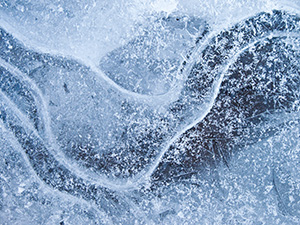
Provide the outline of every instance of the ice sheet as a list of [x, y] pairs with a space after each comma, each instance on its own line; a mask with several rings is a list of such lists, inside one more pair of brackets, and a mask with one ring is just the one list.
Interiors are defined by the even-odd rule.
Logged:
[[298, 1], [273, 2], [265, 1], [177, 1], [173, 0], [139, 1], [44, 1], [0, 1], [0, 161], [0, 217], [3, 224], [235, 224], [283, 223], [299, 224], [300, 179], [299, 170], [300, 18]]

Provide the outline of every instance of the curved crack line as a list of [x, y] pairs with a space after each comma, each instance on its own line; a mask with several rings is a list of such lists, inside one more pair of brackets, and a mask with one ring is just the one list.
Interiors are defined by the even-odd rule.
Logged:
[[[296, 15], [291, 15], [284, 11], [274, 10], [270, 13], [261, 12], [255, 16], [251, 16], [242, 20], [242, 21], [236, 24], [232, 24], [224, 28], [216, 30], [210, 33], [201, 44], [197, 46], [189, 56], [189, 62], [183, 63], [181, 70], [186, 73], [189, 73], [196, 62], [199, 62], [199, 58], [201, 58], [202, 51], [206, 49], [209, 44], [215, 44], [215, 45], [219, 44], [218, 37], [223, 34], [228, 35], [225, 33], [229, 31], [236, 34], [241, 32], [231, 29], [241, 29], [248, 28], [254, 32], [253, 34], [249, 34], [250, 38], [254, 38], [259, 36], [263, 37], [268, 35], [270, 31], [275, 33], [277, 29], [279, 32], [282, 28], [285, 32], [289, 32], [289, 28], [286, 23], [286, 27], [282, 27], [278, 24], [272, 24], [273, 20], [279, 19], [281, 23], [282, 22], [291, 23], [288, 19], [292, 20], [293, 25], [298, 26], [298, 30], [294, 28], [291, 29], [295, 30], [299, 31], [299, 19]], [[266, 20], [267, 22], [271, 23], [271, 28], [264, 27], [265, 29], [269, 29], [267, 33], [257, 34], [261, 32], [264, 32], [262, 27], [255, 23], [259, 22], [261, 18]], [[240, 43], [236, 43], [236, 46], [241, 45], [241, 46], [246, 44]], [[298, 21], [298, 24], [294, 24], [295, 17]], [[241, 40], [231, 40], [238, 42]], [[286, 18], [286, 16], [293, 17], [291, 18]], [[279, 17], [285, 17], [283, 18], [277, 18]], [[184, 76], [188, 76], [188, 74]], [[209, 43], [214, 42], [215, 43]], [[264, 25], [259, 25], [262, 26]]]
[[156, 159], [153, 164], [148, 171], [143, 174], [140, 175], [137, 181], [137, 183], [141, 184], [146, 183], [149, 181], [152, 174], [158, 166], [164, 155], [168, 150], [173, 143], [184, 133], [193, 127], [204, 119], [205, 117], [210, 111], [218, 94], [219, 89], [221, 85], [224, 75], [228, 69], [237, 59], [244, 51], [250, 48], [255, 45], [255, 44], [264, 40], [270, 38], [270, 39], [280, 37], [284, 38], [287, 37], [299, 37], [299, 34], [293, 33], [289, 33], [289, 35], [285, 34], [282, 32], [275, 32], [265, 37], [255, 41], [249, 45], [243, 48], [231, 58], [231, 59], [225, 66], [221, 67], [221, 71], [216, 73], [220, 74], [220, 76], [217, 81], [214, 85], [213, 97], [212, 97], [211, 101], [208, 102], [208, 106], [207, 110], [203, 113], [201, 117], [198, 118], [191, 123], [189, 124], [181, 130], [177, 132], [175, 136], [168, 142]]
[[15, 103], [10, 100], [0, 89], [0, 97], [1, 95], [0, 101], [0, 103], [2, 99], [6, 102], [9, 107], [13, 109], [13, 110], [16, 114], [19, 119], [21, 120], [23, 125], [29, 127], [29, 129], [33, 131], [33, 132], [36, 136], [40, 137], [38, 133], [34, 127], [34, 126], [30, 121], [27, 116], [23, 114], [15, 104]]
[[[285, 202], [284, 202], [277, 186], [278, 186], [277, 183], [277, 178], [275, 174], [274, 167], [272, 170], [272, 182], [273, 188], [275, 192], [276, 196], [277, 194], [278, 203], [278, 207], [280, 211], [281, 211], [284, 216], [287, 214], [291, 215], [292, 217], [292, 215], [287, 208], [287, 206]], [[281, 205], [282, 207], [279, 206]]]
[[49, 144], [55, 141], [54, 140], [51, 130], [50, 125], [51, 122], [46, 101], [41, 91], [38, 87], [34, 81], [16, 67], [7, 62], [1, 58], [0, 59], [0, 65], [4, 68], [12, 75], [18, 78], [21, 82], [25, 83], [28, 88], [31, 89], [31, 92], [36, 103], [38, 108], [40, 109], [40, 112], [42, 116], [42, 120], [44, 121], [46, 135], [49, 139]]
[[[1, 28], [2, 26], [6, 30], [8, 30], [10, 34], [12, 34], [19, 40], [23, 43], [25, 43], [38, 52], [41, 53], [49, 54], [68, 59], [74, 60], [82, 64], [87, 66], [87, 67], [107, 84], [119, 93], [124, 94], [128, 98], [132, 99], [138, 102], [144, 103], [150, 105], [158, 105], [158, 104], [163, 106], [168, 104], [176, 99], [176, 94], [182, 86], [176, 84], [168, 92], [161, 95], [150, 95], [140, 94], [126, 89], [119, 85], [106, 75], [90, 60], [72, 56], [70, 54], [48, 49], [48, 48], [35, 45], [35, 44], [23, 35], [15, 31], [15, 29], [8, 23], [2, 19], [0, 19]], [[175, 96], [171, 98], [170, 96]]]
[[168, 91], [168, 92], [158, 95], [150, 95], [140, 94], [136, 92], [132, 91], [130, 91], [124, 88], [116, 83], [102, 72], [100, 69], [91, 62], [84, 60], [83, 63], [88, 66], [91, 70], [93, 72], [99, 76], [117, 90], [121, 93], [127, 95], [127, 100], [128, 98], [130, 99], [139, 102], [145, 103], [145, 104], [157, 107], [157, 105], [164, 106], [165, 106], [178, 99], [179, 95], [184, 83], [184, 79], [183, 78], [179, 84], [174, 82], [174, 85]]

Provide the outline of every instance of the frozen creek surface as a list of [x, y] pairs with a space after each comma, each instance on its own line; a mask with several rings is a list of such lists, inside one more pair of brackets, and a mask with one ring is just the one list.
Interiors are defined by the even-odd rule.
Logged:
[[[255, 4], [260, 10], [249, 10], [245, 0], [245, 15], [238, 12], [224, 23], [204, 15], [211, 6], [218, 12], [223, 8], [208, 3], [192, 13], [185, 1], [146, 1], [145, 5], [133, 0], [130, 4], [116, 3], [115, 9], [111, 4], [88, 0], [85, 4], [75, 1], [23, 1], [0, 1], [0, 224], [300, 224], [300, 133], [299, 129], [300, 89], [300, 24], [299, 1], [285, 8], [281, 5]], [[125, 16], [126, 12], [135, 15], [135, 19]]]

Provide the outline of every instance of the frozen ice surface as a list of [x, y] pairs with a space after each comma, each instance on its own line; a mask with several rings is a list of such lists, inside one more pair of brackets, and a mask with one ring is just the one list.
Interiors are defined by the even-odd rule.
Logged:
[[181, 82], [180, 78], [177, 73], [179, 67], [182, 60], [188, 52], [193, 46], [196, 39], [201, 36], [206, 32], [205, 21], [196, 18], [192, 18], [177, 16], [170, 16], [166, 18], [160, 18], [144, 30], [140, 36], [127, 44], [111, 52], [101, 60], [100, 65], [101, 69], [113, 80], [118, 84], [131, 91], [144, 94], [159, 95], [165, 94], [175, 85]]
[[0, 221], [4, 224], [280, 224], [300, 224], [300, 144], [299, 140], [300, 74], [300, 29], [299, 2], [280, 4], [257, 1], [254, 8], [249, 1], [243, 1], [245, 13], [238, 12], [222, 23], [222, 6], [232, 12], [240, 7], [238, 2], [226, 1], [218, 6], [209, 1], [205, 4], [194, 2], [200, 12], [192, 11], [186, 1], [163, 0], [125, 3], [94, 1], [73, 1], [0, 1]]

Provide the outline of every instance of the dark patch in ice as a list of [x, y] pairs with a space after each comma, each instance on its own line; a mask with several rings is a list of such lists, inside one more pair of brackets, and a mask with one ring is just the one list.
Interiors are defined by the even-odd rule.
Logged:
[[[215, 78], [220, 75], [220, 68], [228, 62], [228, 58], [232, 57], [232, 51], [237, 52], [241, 49], [245, 48], [228, 68], [226, 72], [217, 97], [212, 108], [207, 116], [197, 125], [183, 134], [173, 145], [165, 155], [158, 168], [152, 176], [154, 181], [168, 181], [188, 178], [197, 173], [200, 168], [207, 166], [214, 167], [221, 161], [227, 165], [233, 151], [248, 144], [255, 143], [259, 140], [269, 137], [281, 130], [284, 124], [278, 116], [283, 112], [288, 113], [298, 109], [295, 103], [299, 99], [300, 75], [299, 59], [300, 55], [299, 49], [294, 50], [292, 45], [288, 43], [288, 34], [276, 37], [265, 37], [272, 31], [296, 32], [299, 36], [299, 18], [275, 10], [272, 14], [264, 13], [238, 24], [229, 30], [225, 31], [214, 37], [200, 55], [199, 62], [195, 62], [186, 84], [184, 92], [201, 97], [201, 92], [211, 85]], [[256, 41], [253, 46], [247, 47], [250, 43]], [[271, 116], [278, 114], [272, 121]], [[260, 41], [261, 36], [266, 38]], [[183, 102], [183, 108], [187, 102]]]
[[70, 93], [70, 89], [69, 91], [67, 84], [65, 82], [63, 85], [64, 90], [66, 93]]

